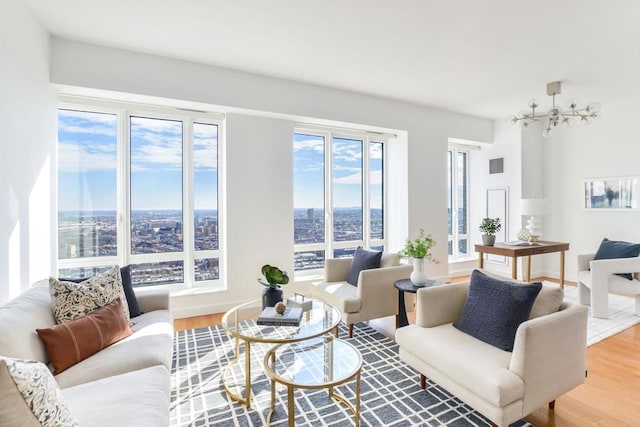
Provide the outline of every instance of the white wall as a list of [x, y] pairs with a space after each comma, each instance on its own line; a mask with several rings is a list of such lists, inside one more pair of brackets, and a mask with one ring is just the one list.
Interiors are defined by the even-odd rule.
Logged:
[[55, 189], [56, 122], [57, 118], [55, 96], [49, 87], [49, 36], [22, 2], [2, 1], [0, 5], [0, 225], [0, 303], [12, 298], [35, 281], [48, 276], [55, 270], [52, 232], [55, 228], [55, 202], [52, 197]]
[[[576, 277], [576, 254], [595, 252], [603, 238], [640, 242], [640, 212], [628, 212], [601, 210], [584, 210], [583, 205], [583, 181], [588, 178], [631, 176], [640, 176], [640, 145], [638, 141], [637, 118], [640, 114], [640, 88], [629, 88], [628, 99], [614, 100], [601, 99], [603, 106], [603, 118], [587, 126], [576, 126], [571, 129], [560, 131], [546, 141], [544, 152], [546, 197], [550, 200], [550, 212], [545, 218], [545, 230], [555, 240], [569, 242], [571, 246], [566, 257], [566, 278], [574, 281]], [[557, 259], [549, 258], [545, 267], [550, 272], [558, 272]]]
[[[390, 153], [387, 171], [392, 177], [386, 190], [395, 205], [389, 207], [390, 219], [395, 219], [389, 226], [390, 250], [397, 250], [407, 235], [415, 235], [421, 227], [433, 234], [438, 243], [435, 254], [443, 263], [429, 266], [428, 271], [434, 278], [447, 276], [446, 150], [448, 137], [491, 142], [494, 126], [491, 121], [390, 100], [199, 64], [54, 38], [52, 44], [52, 82], [62, 86], [93, 89], [197, 102], [216, 106], [217, 111], [228, 113], [227, 138], [227, 169], [229, 176], [227, 197], [228, 291], [205, 301], [209, 312], [220, 311], [227, 301], [255, 298], [259, 266], [266, 262], [263, 249], [268, 248], [282, 265], [290, 265], [293, 233], [291, 219], [292, 211], [291, 134], [294, 122], [338, 123], [344, 126], [354, 124], [398, 131], [399, 138], [387, 146]], [[257, 210], [263, 211], [264, 192], [267, 188], [278, 192], [280, 204], [272, 215], [254, 215]], [[252, 172], [252, 166], [264, 158], [277, 160], [282, 169], [260, 165]], [[267, 244], [275, 235], [283, 247]], [[256, 248], [244, 252], [240, 249], [253, 244]], [[242, 156], [249, 156], [257, 162], [250, 164]], [[252, 181], [238, 173], [252, 173]], [[257, 120], [253, 115], [263, 115], [271, 118]], [[242, 261], [244, 269], [237, 267]]]

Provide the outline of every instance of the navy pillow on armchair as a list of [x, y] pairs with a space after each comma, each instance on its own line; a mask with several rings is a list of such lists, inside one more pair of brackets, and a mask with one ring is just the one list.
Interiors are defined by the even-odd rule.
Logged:
[[541, 282], [523, 285], [497, 279], [489, 276], [475, 269], [472, 274], [467, 297], [464, 305], [461, 319], [452, 325], [458, 329], [480, 340], [506, 351], [512, 351], [517, 330], [520, 324], [528, 319], [534, 302], [542, 287]]
[[[594, 257], [594, 260], [636, 257], [640, 255], [640, 244], [636, 244], [623, 241], [612, 241], [606, 238], [604, 238], [599, 247]], [[632, 280], [633, 278], [631, 273], [620, 273], [619, 276], [627, 278], [628, 280]]]
[[357, 286], [360, 271], [380, 267], [380, 263], [382, 252], [366, 250], [359, 246], [355, 251], [348, 277], [347, 282], [353, 286]]

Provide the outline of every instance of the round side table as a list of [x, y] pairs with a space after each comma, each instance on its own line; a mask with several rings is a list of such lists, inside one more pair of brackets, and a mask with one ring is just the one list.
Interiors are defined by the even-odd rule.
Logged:
[[398, 328], [409, 325], [405, 302], [405, 292], [413, 293], [417, 293], [417, 290], [423, 288], [443, 285], [445, 283], [434, 280], [430, 280], [424, 284], [416, 285], [409, 279], [403, 279], [395, 282], [394, 287], [398, 289], [398, 293], [399, 297], [398, 302], [398, 314], [396, 317], [396, 328]]

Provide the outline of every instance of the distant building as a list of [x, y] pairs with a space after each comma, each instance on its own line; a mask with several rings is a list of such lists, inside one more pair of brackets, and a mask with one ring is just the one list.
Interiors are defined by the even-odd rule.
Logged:
[[314, 216], [314, 210], [313, 208], [309, 208], [308, 210], [307, 208], [307, 219], [311, 221], [313, 220]]

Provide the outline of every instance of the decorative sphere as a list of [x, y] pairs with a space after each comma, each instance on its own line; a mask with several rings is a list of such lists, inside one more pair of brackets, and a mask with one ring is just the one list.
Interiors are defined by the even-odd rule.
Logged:
[[274, 307], [276, 312], [279, 314], [283, 314], [285, 312], [286, 306], [284, 303], [280, 302], [278, 302]]

